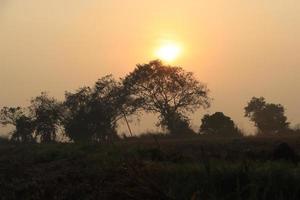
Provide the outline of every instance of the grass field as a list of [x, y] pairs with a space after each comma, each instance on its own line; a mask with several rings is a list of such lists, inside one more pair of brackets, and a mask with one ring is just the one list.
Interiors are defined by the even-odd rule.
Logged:
[[20, 145], [4, 143], [0, 145], [0, 199], [151, 199], [263, 199], [279, 200], [300, 199], [300, 168], [298, 164], [300, 149], [300, 134], [289, 135], [246, 137], [223, 137], [201, 136], [172, 137], [164, 136], [146, 136], [138, 138], [130, 138], [114, 142], [113, 144], [36, 144]]

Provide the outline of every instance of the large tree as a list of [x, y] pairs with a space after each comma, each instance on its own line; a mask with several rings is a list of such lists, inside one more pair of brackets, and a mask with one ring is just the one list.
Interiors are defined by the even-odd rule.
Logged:
[[32, 118], [28, 116], [28, 114], [24, 108], [18, 107], [5, 107], [1, 109], [0, 114], [0, 124], [5, 125], [3, 126], [10, 125], [15, 126], [15, 130], [12, 132], [11, 139], [16, 142], [20, 142], [24, 143], [33, 142], [34, 140], [34, 134], [35, 124]]
[[208, 90], [206, 86], [195, 79], [193, 73], [184, 71], [181, 67], [170, 66], [164, 64], [160, 61], [156, 60], [147, 64], [139, 65], [122, 81], [125, 88], [131, 95], [137, 103], [136, 105], [146, 112], [154, 113], [158, 113], [160, 120], [158, 124], [168, 129], [170, 133], [179, 133], [180, 127], [178, 127], [183, 125], [188, 127], [189, 121], [188, 116], [187, 118], [188, 113], [192, 113], [197, 109], [201, 107], [206, 108], [210, 106], [210, 99], [208, 96]]
[[94, 87], [85, 87], [81, 88], [74, 93], [66, 92], [66, 98], [65, 105], [67, 112], [66, 114], [65, 125], [66, 134], [75, 142], [82, 141], [97, 141], [97, 142], [110, 140], [113, 138], [117, 137], [116, 130], [118, 120], [134, 113], [136, 106], [131, 105], [130, 97], [122, 87], [120, 83], [113, 79], [111, 74], [100, 79], [96, 82]]
[[200, 127], [200, 133], [216, 134], [225, 135], [239, 135], [240, 133], [239, 129], [236, 126], [233, 120], [229, 117], [224, 114], [225, 113], [219, 112], [217, 112], [211, 115], [207, 114], [201, 119], [202, 123]]
[[285, 111], [284, 107], [280, 104], [267, 103], [263, 97], [257, 98], [258, 97], [253, 97], [245, 108], [245, 116], [249, 118], [255, 125], [258, 129], [259, 133], [278, 133], [278, 132], [287, 130], [289, 126], [289, 123], [287, 122], [287, 118], [284, 113]]

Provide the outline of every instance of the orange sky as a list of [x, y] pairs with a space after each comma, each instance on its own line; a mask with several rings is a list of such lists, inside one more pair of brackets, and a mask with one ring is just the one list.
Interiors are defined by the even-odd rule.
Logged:
[[[213, 106], [207, 111], [201, 111], [193, 116], [193, 127], [198, 128], [203, 113], [208, 112], [222, 111], [233, 118], [240, 127], [250, 132], [251, 128], [250, 123], [243, 116], [243, 108], [248, 100], [253, 96], [265, 96], [267, 100], [276, 103], [281, 103], [286, 107], [288, 119], [294, 123], [300, 123], [300, 61], [299, 57], [300, 47], [300, 2], [296, 0], [253, 0], [249, 1], [233, 0], [214, 0], [210, 1], [192, 0], [153, 0], [149, 1], [133, 0], [53, 0], [49, 1], [33, 0], [0, 0], [0, 106], [27, 105], [30, 98], [44, 90], [49, 91], [51, 95], [62, 98], [65, 90], [74, 90], [80, 86], [93, 84], [99, 77], [111, 73], [118, 77], [124, 75], [134, 68], [135, 63], [145, 63], [154, 58], [154, 52], [163, 40], [170, 40], [181, 44], [183, 48], [183, 54], [173, 63], [180, 65], [188, 71], [193, 71], [200, 80], [208, 84], [214, 99]], [[140, 127], [135, 127], [136, 131], [142, 131], [153, 128], [153, 124], [143, 119]]]

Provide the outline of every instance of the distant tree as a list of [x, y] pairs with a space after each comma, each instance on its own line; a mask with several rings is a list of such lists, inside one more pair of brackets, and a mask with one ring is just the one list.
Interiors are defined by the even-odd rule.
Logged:
[[135, 105], [139, 107], [143, 110], [150, 113], [159, 113], [160, 122], [156, 125], [161, 125], [163, 127], [168, 129], [170, 133], [179, 133], [178, 128], [179, 122], [187, 128], [189, 128], [189, 121], [187, 116], [188, 112], [192, 113], [197, 109], [201, 107], [206, 108], [210, 106], [210, 99], [208, 96], [208, 90], [206, 86], [195, 79], [192, 72], [185, 72], [182, 68], [165, 65], [160, 61], [156, 60], [149, 63], [148, 64], [138, 65], [133, 72], [126, 76], [123, 82], [125, 88], [137, 102]]
[[31, 100], [30, 111], [35, 123], [35, 130], [36, 136], [39, 136], [42, 143], [46, 143], [53, 142], [56, 140], [57, 132], [58, 130], [63, 117], [63, 109], [62, 104], [52, 97], [49, 97], [47, 93], [43, 92], [42, 91], [41, 95], [36, 97]]
[[167, 128], [172, 134], [191, 134], [195, 132], [190, 128], [190, 121], [187, 117], [182, 115], [179, 113], [174, 113], [176, 114], [166, 116], [166, 117], [161, 119], [160, 123], [157, 125], [160, 125]]
[[95, 141], [97, 142], [110, 140], [117, 137], [116, 126], [117, 128], [117, 121], [125, 116], [133, 114], [136, 106], [131, 106], [129, 97], [123, 89], [121, 84], [113, 79], [112, 75], [108, 75], [98, 80], [93, 88], [85, 87], [80, 89], [74, 93], [66, 92], [66, 100], [64, 104], [67, 109], [67, 116], [65, 120], [65, 125], [66, 133], [70, 138], [76, 142], [81, 141]]
[[3, 125], [11, 125], [15, 126], [15, 130], [12, 133], [11, 141], [26, 143], [35, 141], [34, 140], [33, 133], [34, 133], [35, 125], [33, 120], [26, 113], [24, 108], [18, 107], [14, 108], [14, 107], [5, 107], [1, 109], [0, 114], [0, 123]]
[[237, 135], [241, 134], [239, 130], [236, 126], [233, 120], [229, 117], [225, 115], [221, 112], [217, 112], [211, 115], [207, 114], [201, 119], [202, 123], [200, 127], [200, 133], [218, 134], [223, 135]]
[[13, 133], [11, 139], [13, 141], [25, 143], [28, 143], [35, 142], [35, 138], [33, 137], [35, 128], [35, 124], [33, 120], [29, 117], [25, 116], [21, 116], [16, 122], [16, 129]]
[[251, 121], [255, 123], [255, 125], [258, 129], [259, 133], [276, 133], [287, 130], [289, 126], [289, 123], [287, 122], [287, 118], [284, 113], [285, 111], [283, 106], [279, 104], [267, 103], [263, 97], [258, 98], [254, 96], [245, 108], [245, 116], [249, 118], [250, 118]]

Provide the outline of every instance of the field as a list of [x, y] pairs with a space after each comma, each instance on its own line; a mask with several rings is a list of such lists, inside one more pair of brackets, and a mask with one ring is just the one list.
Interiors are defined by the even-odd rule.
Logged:
[[197, 136], [176, 137], [164, 136], [145, 136], [138, 138], [129, 138], [109, 144], [36, 144], [18, 145], [3, 142], [0, 146], [0, 193], [1, 199], [123, 199], [209, 199], [266, 199], [279, 200], [300, 199], [300, 168], [298, 164], [300, 149], [300, 134], [289, 135], [246, 137], [229, 137]]

